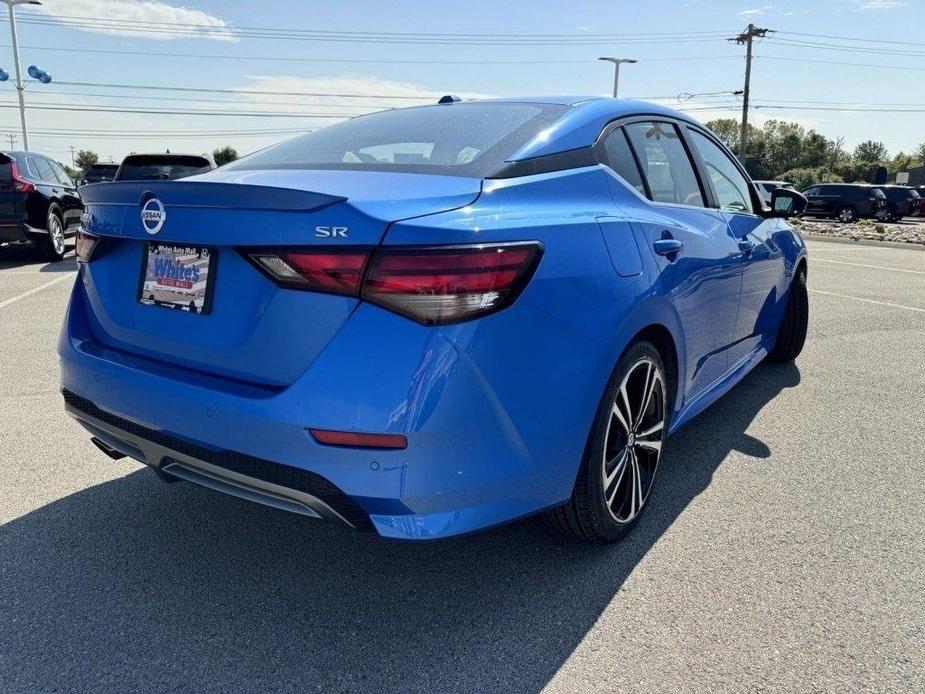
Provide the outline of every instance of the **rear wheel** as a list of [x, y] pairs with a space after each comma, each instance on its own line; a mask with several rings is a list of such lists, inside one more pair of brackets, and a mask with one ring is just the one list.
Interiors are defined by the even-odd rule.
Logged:
[[801, 352], [804, 345], [808, 326], [808, 315], [809, 311], [805, 269], [801, 267], [793, 281], [790, 289], [789, 296], [776, 342], [768, 356], [769, 361], [786, 362], [794, 360]]
[[658, 351], [649, 342], [638, 342], [629, 348], [620, 360], [612, 376], [598, 410], [571, 498], [564, 506], [554, 509], [547, 514], [548, 521], [562, 533], [586, 541], [602, 543], [614, 542], [626, 535], [641, 517], [653, 489], [667, 423], [667, 406], [665, 369]]
[[853, 207], [849, 206], [844, 206], [839, 208], [836, 214], [836, 218], [843, 223], [850, 223], [856, 221], [858, 217], [857, 213]]
[[48, 212], [46, 227], [48, 233], [42, 244], [42, 251], [45, 259], [51, 262], [56, 262], [63, 259], [65, 252], [65, 238], [63, 222], [57, 207], [52, 205]]

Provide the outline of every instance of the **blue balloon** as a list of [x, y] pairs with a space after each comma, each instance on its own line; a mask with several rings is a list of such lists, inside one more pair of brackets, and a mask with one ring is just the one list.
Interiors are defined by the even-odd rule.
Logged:
[[43, 72], [38, 78], [41, 83], [46, 84], [50, 83], [52, 81], [52, 77], [47, 73]]
[[35, 79], [40, 79], [41, 74], [45, 73], [43, 69], [35, 65], [30, 65], [27, 71], [29, 76]]
[[4, 82], [8, 80], [9, 78], [9, 73], [4, 69], [0, 68], [0, 82]]

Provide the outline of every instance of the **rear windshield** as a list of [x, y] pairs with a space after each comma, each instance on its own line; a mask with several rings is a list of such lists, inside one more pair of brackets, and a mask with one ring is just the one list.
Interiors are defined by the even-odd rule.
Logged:
[[569, 107], [549, 104], [517, 103], [459, 103], [391, 110], [370, 114], [332, 125], [283, 142], [227, 165], [224, 169], [343, 169], [389, 171], [484, 177], [498, 167], [513, 153], [559, 117]]
[[212, 168], [209, 160], [203, 157], [191, 156], [136, 155], [127, 157], [123, 162], [118, 174], [118, 180], [173, 180], [208, 171]]
[[114, 176], [118, 169], [118, 165], [114, 164], [108, 164], [104, 165], [92, 165], [87, 171], [84, 178], [88, 180], [97, 180], [103, 178], [111, 179]]

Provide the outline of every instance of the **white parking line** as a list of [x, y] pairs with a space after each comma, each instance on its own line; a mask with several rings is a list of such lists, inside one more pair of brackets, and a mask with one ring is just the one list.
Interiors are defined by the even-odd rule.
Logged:
[[866, 268], [884, 270], [895, 272], [914, 274], [925, 276], [925, 271], [912, 270], [875, 265], [857, 263], [835, 260], [824, 258], [816, 258], [811, 260], [811, 262], [816, 262], [831, 263]]
[[813, 289], [807, 291], [814, 293], [830, 296], [854, 300], [867, 303], [906, 310], [921, 313], [925, 313], [925, 309], [921, 308], [902, 305], [843, 294]]
[[67, 279], [73, 279], [73, 273], [68, 273], [43, 284], [4, 301], [0, 302], [0, 309], [1, 309], [22, 299], [44, 290]]

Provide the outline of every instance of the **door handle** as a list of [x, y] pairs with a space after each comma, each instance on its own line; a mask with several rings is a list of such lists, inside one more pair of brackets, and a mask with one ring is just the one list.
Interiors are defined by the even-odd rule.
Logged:
[[673, 238], [662, 238], [653, 242], [653, 248], [656, 254], [664, 256], [669, 256], [680, 252], [683, 248], [683, 242]]
[[738, 241], [738, 247], [742, 255], [749, 255], [753, 252], [756, 247], [756, 244], [746, 239], [742, 239]]

